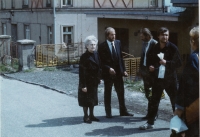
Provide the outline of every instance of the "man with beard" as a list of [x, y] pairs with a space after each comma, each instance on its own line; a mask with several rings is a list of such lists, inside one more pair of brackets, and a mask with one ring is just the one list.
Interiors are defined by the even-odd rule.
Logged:
[[111, 94], [113, 83], [117, 94], [119, 103], [120, 115], [121, 116], [133, 116], [133, 114], [128, 113], [125, 105], [124, 92], [124, 87], [123, 76], [128, 76], [127, 72], [126, 72], [122, 56], [121, 45], [120, 41], [119, 40], [115, 40], [116, 34], [114, 28], [108, 27], [105, 31], [105, 35], [107, 40], [99, 45], [98, 50], [101, 62], [102, 70], [102, 75], [104, 82], [104, 100], [106, 116], [108, 118], [112, 118], [111, 105]]

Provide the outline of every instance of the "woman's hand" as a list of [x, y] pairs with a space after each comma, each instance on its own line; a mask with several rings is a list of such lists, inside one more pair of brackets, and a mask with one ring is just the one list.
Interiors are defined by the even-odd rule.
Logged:
[[82, 88], [83, 93], [84, 92], [87, 92], [87, 88], [85, 87], [86, 88]]

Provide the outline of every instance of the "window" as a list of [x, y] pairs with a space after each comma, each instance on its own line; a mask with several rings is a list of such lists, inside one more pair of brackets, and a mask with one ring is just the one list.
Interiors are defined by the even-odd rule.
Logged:
[[5, 4], [6, 1], [5, 0], [1, 0], [1, 9], [6, 9], [6, 2]]
[[63, 29], [63, 42], [66, 43], [73, 43], [73, 27], [69, 26], [64, 26]]
[[152, 7], [156, 7], [157, 5], [157, 0], [150, 0], [149, 4], [151, 8]]
[[30, 39], [30, 29], [29, 25], [24, 25], [24, 33], [25, 39]]
[[52, 40], [52, 27], [50, 26], [47, 27], [48, 31], [47, 29], [48, 33], [48, 38], [47, 41], [48, 39], [48, 44], [52, 44], [53, 43]]
[[46, 7], [51, 7], [51, 0], [46, 0]]
[[62, 0], [62, 6], [72, 6], [72, 0]]
[[15, 8], [15, 0], [12, 0], [12, 8]]
[[2, 23], [2, 34], [5, 35], [6, 35], [7, 28], [6, 27], [6, 23]]
[[21, 7], [25, 8], [28, 8], [29, 2], [29, 0], [23, 0], [23, 6]]

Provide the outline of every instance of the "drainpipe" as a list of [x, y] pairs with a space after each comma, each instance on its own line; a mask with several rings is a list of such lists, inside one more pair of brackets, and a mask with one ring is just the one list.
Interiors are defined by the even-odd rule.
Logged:
[[56, 11], [55, 10], [56, 2], [55, 1], [57, 0], [52, 0], [54, 1], [53, 6], [53, 10], [54, 24], [54, 44], [56, 44]]

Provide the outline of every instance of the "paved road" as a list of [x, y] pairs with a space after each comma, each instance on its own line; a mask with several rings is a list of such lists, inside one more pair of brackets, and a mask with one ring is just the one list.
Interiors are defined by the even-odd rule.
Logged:
[[111, 119], [107, 119], [103, 116], [105, 115], [103, 106], [99, 106], [95, 107], [95, 114], [100, 120], [100, 122], [94, 122], [91, 124], [85, 124], [82, 119], [83, 115], [82, 108], [78, 106], [77, 99], [42, 87], [25, 83], [15, 80], [10, 79], [6, 79], [0, 76], [1, 96], [1, 136], [4, 137], [84, 137], [88, 136], [92, 137], [103, 136], [116, 137], [120, 136], [129, 137], [169, 137], [170, 132], [169, 127], [169, 122], [161, 120], [157, 120], [155, 126], [155, 130], [150, 130], [142, 131], [137, 128], [146, 121], [140, 121], [142, 115], [137, 114], [133, 117], [119, 117], [119, 109], [112, 109], [113, 116], [115, 117]]

